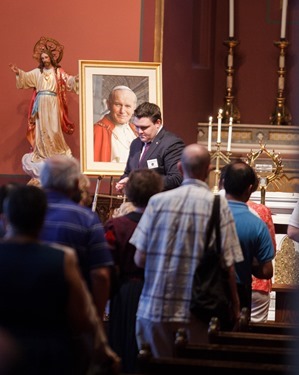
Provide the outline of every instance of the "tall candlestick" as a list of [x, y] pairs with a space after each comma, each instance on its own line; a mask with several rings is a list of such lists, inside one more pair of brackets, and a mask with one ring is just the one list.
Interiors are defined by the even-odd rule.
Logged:
[[234, 0], [229, 0], [229, 37], [232, 38], [234, 37]]
[[223, 110], [221, 109], [219, 109], [217, 119], [218, 117], [218, 124], [217, 139], [217, 143], [221, 143], [221, 132], [222, 118], [222, 114]]
[[210, 116], [209, 119], [208, 134], [208, 149], [209, 153], [211, 151], [212, 135], [212, 123], [213, 117]]
[[229, 152], [231, 151], [231, 147], [232, 135], [232, 123], [233, 119], [234, 118], [230, 117], [229, 122], [228, 135], [227, 150]]
[[228, 56], [228, 67], [231, 68], [233, 67], [233, 55], [230, 53]]
[[286, 24], [287, 8], [288, 0], [283, 0], [282, 9], [281, 26], [281, 32], [280, 37], [281, 39], [285, 39], [286, 29]]
[[284, 68], [285, 66], [285, 57], [282, 53], [279, 57], [279, 68]]

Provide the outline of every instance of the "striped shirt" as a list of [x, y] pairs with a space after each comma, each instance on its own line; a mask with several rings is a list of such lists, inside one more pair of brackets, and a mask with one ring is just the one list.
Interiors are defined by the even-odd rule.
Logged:
[[[214, 197], [207, 184], [201, 181], [193, 179], [185, 179], [180, 187], [156, 195], [151, 198], [145, 211], [130, 241], [140, 251], [146, 253], [145, 276], [145, 281], [136, 316], [158, 322], [188, 322], [190, 315], [189, 308], [193, 278], [193, 275], [202, 255], [204, 246], [208, 221], [211, 215]], [[226, 266], [230, 266], [235, 262], [243, 261], [243, 257], [235, 227], [234, 221], [225, 198], [220, 197], [220, 206], [221, 245]]]
[[92, 269], [114, 265], [111, 253], [104, 235], [103, 227], [96, 213], [92, 212], [89, 208], [81, 206], [71, 200], [63, 194], [58, 192], [51, 191], [47, 192], [48, 208], [43, 228], [39, 239], [49, 242], [56, 242], [60, 244], [74, 248], [77, 254], [81, 270], [89, 286], [90, 285], [89, 274]]

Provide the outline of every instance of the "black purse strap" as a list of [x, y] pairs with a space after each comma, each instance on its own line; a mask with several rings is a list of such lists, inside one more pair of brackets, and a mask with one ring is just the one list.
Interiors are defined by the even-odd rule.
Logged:
[[215, 227], [216, 233], [216, 245], [218, 253], [220, 253], [221, 246], [220, 225], [220, 197], [219, 195], [215, 195], [213, 203], [212, 213], [208, 223], [207, 236], [206, 238], [204, 251], [205, 251], [209, 248], [209, 244], [212, 232]]

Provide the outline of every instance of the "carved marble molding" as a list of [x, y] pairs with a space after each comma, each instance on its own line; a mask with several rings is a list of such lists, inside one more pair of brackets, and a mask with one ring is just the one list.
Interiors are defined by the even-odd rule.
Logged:
[[[279, 179], [274, 181], [268, 186], [267, 191], [299, 192], [299, 126], [258, 125], [256, 124], [233, 124], [231, 151], [231, 160], [239, 158], [246, 159], [248, 154], [252, 151], [257, 151], [260, 147], [260, 143], [264, 143], [269, 151], [274, 151], [280, 155], [283, 163], [283, 170]], [[208, 141], [208, 123], [198, 123], [197, 134], [197, 142], [207, 147]], [[228, 130], [228, 124], [222, 124], [221, 133], [221, 150], [225, 153], [227, 148]], [[213, 124], [212, 133], [212, 152], [215, 148], [217, 136], [217, 124]], [[267, 158], [261, 154], [260, 161], [267, 161]]]
[[[299, 151], [298, 147], [299, 139], [299, 126], [284, 126], [268, 125], [246, 124], [233, 124], [232, 139], [233, 152], [240, 153], [247, 149], [249, 153], [252, 147], [253, 148], [259, 149], [259, 143], [262, 142], [267, 145], [268, 150], [273, 148], [278, 152], [299, 157]], [[198, 123], [197, 142], [207, 144], [208, 136], [208, 123]], [[225, 149], [227, 145], [228, 129], [228, 124], [222, 124], [222, 133], [221, 133], [224, 146]], [[212, 131], [214, 143], [216, 142], [217, 132], [217, 124], [213, 124], [213, 131]]]

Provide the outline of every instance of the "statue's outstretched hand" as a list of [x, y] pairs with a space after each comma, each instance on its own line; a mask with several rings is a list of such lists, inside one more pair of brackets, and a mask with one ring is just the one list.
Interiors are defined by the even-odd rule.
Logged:
[[17, 74], [19, 73], [19, 69], [16, 65], [11, 63], [10, 65], [9, 63], [9, 66], [14, 73]]

